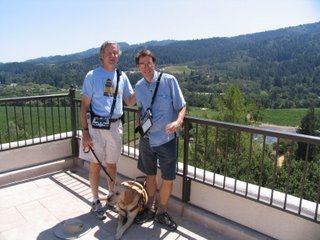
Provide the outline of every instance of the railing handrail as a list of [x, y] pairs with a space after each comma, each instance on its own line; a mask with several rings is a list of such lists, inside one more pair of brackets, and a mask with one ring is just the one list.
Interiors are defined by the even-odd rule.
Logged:
[[42, 99], [47, 99], [61, 97], [65, 97], [69, 96], [69, 92], [67, 93], [58, 94], [42, 95], [32, 96], [22, 97], [6, 98], [2, 98], [1, 97], [0, 102], [9, 102], [24, 101]]
[[185, 119], [185, 123], [190, 121], [191, 122], [195, 123], [204, 124], [211, 126], [226, 128], [235, 130], [248, 132], [248, 133], [265, 135], [273, 137], [290, 139], [291, 140], [300, 141], [313, 144], [320, 145], [320, 137], [309, 135], [290, 132], [277, 130], [267, 129], [259, 127], [248, 125], [244, 125], [226, 122], [219, 121], [215, 120], [196, 117], [186, 116]]

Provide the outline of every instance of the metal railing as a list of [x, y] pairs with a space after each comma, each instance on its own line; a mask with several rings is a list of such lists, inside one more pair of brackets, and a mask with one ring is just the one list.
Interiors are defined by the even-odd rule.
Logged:
[[77, 122], [77, 111], [76, 102], [72, 100], [75, 98], [75, 89], [71, 88], [67, 94], [58, 94], [38, 96], [0, 99], [0, 151], [8, 150], [42, 143], [44, 142], [57, 141], [76, 136]]
[[[186, 116], [183, 127], [178, 138], [178, 153], [177, 174], [183, 176], [182, 199], [185, 203], [189, 201], [191, 192], [190, 183], [194, 181], [235, 194], [244, 198], [274, 207], [318, 223], [320, 222], [319, 204], [320, 188], [320, 138], [306, 135], [266, 129]], [[80, 100], [75, 99], [75, 90], [71, 88], [68, 94], [64, 94], [6, 99], [0, 99], [0, 152], [16, 148], [53, 141], [57, 141], [68, 138], [72, 138], [72, 147], [74, 156], [78, 154], [78, 148], [77, 139], [81, 137], [80, 125]], [[137, 159], [139, 135], [134, 133], [136, 113], [136, 108], [125, 107], [125, 118], [122, 154], [128, 157]]]
[[188, 201], [190, 179], [214, 187], [218, 188], [254, 201], [289, 212], [313, 221], [320, 222], [319, 204], [320, 188], [320, 138], [312, 136], [286, 132], [269, 130], [260, 128], [191, 117], [186, 116], [183, 140], [183, 167], [180, 171], [184, 177], [184, 200]]

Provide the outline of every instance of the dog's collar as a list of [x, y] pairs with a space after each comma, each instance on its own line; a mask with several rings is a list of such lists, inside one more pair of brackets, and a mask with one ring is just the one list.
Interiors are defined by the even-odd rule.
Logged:
[[135, 211], [139, 206], [139, 204], [136, 204], [133, 208], [128, 211], [132, 212]]
[[[132, 208], [129, 210], [127, 211], [131, 212], [135, 211], [139, 206], [139, 203], [137, 204]], [[124, 212], [126, 212], [126, 209], [120, 208], [118, 208]]]

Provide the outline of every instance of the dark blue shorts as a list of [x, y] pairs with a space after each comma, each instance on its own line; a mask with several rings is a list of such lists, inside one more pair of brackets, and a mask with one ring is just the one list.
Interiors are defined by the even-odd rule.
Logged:
[[160, 167], [162, 179], [167, 180], [174, 180], [176, 177], [177, 152], [177, 143], [175, 138], [169, 142], [159, 146], [155, 147], [151, 147], [149, 143], [149, 138], [140, 138], [139, 152], [138, 165], [138, 169], [147, 175], [157, 175], [158, 162]]

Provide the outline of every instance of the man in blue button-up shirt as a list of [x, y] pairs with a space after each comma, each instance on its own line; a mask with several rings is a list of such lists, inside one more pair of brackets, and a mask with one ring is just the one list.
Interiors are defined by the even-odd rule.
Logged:
[[[147, 175], [146, 180], [146, 188], [148, 195], [148, 202], [145, 210], [136, 217], [136, 223], [140, 224], [153, 219], [164, 226], [168, 230], [173, 231], [178, 227], [167, 212], [168, 202], [172, 191], [173, 181], [176, 177], [177, 152], [176, 131], [182, 126], [186, 111], [186, 103], [176, 78], [172, 75], [163, 73], [162, 75], [155, 70], [156, 59], [153, 53], [148, 50], [142, 50], [136, 56], [135, 60], [144, 78], [138, 81], [135, 87], [135, 91], [137, 103], [139, 110], [139, 116], [144, 116], [149, 108], [151, 111], [151, 116], [152, 127], [140, 138], [139, 151], [138, 168]], [[159, 202], [156, 213], [151, 209], [156, 198], [157, 186], [156, 178], [158, 162], [160, 167], [162, 182], [160, 188]], [[156, 92], [157, 81], [159, 81], [159, 85]], [[154, 96], [154, 102], [151, 101]]]

